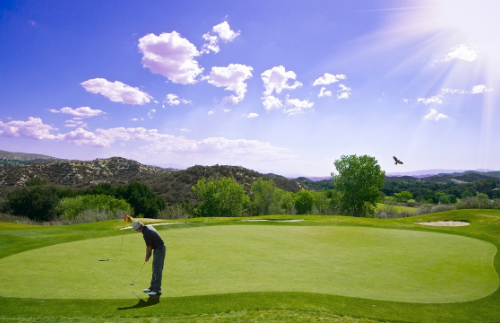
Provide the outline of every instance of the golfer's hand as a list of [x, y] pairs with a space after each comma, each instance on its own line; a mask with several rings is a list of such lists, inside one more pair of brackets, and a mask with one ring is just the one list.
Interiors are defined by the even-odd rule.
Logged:
[[145, 262], [149, 262], [147, 261], [149, 260], [151, 255], [146, 255], [145, 260]]

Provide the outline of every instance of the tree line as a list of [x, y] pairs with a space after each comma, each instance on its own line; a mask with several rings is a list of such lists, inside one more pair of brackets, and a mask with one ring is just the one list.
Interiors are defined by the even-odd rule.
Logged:
[[381, 169], [376, 159], [372, 157], [351, 155], [342, 157], [334, 163], [338, 173], [333, 178], [333, 182], [336, 188], [317, 192], [312, 192], [308, 190], [301, 190], [296, 193], [284, 191], [278, 188], [272, 180], [265, 181], [260, 178], [251, 185], [250, 196], [246, 194], [243, 186], [230, 177], [226, 177], [219, 180], [212, 179], [208, 180], [202, 179], [192, 188], [198, 200], [199, 204], [194, 210], [196, 216], [230, 216], [284, 214], [340, 214], [356, 216], [374, 216], [376, 203], [380, 198], [380, 192], [385, 174]]
[[437, 204], [446, 202], [448, 199], [452, 203], [456, 203], [457, 199], [462, 199], [475, 196], [478, 194], [484, 194], [490, 199], [500, 198], [500, 184], [493, 180], [479, 180], [472, 183], [430, 183], [421, 181], [417, 182], [385, 182], [382, 190], [383, 196], [395, 196], [400, 193], [405, 191], [411, 193], [413, 199], [417, 202], [421, 202]]
[[47, 187], [43, 186], [28, 187], [14, 190], [8, 193], [7, 200], [2, 203], [1, 208], [2, 212], [10, 213], [14, 215], [23, 216], [36, 221], [51, 221], [61, 217], [70, 219], [73, 218], [83, 211], [90, 209], [105, 210], [115, 214], [118, 210], [126, 212], [130, 212], [137, 216], [154, 217], [165, 208], [166, 204], [163, 198], [155, 194], [147, 185], [135, 181], [130, 184], [114, 187], [108, 183], [104, 183], [96, 186], [90, 189], [79, 190], [75, 191], [71, 189], [62, 189], [52, 186]]
[[[201, 178], [191, 188], [196, 200], [185, 199], [168, 207], [164, 198], [154, 193], [148, 185], [137, 182], [115, 187], [106, 182], [88, 189], [74, 190], [47, 186], [45, 180], [33, 179], [26, 182], [27, 187], [11, 191], [0, 207], [3, 212], [24, 216], [37, 221], [50, 221], [58, 218], [73, 219], [85, 211], [94, 209], [114, 214], [121, 212], [129, 213], [137, 217], [159, 218], [253, 216], [279, 214], [337, 214], [368, 217], [374, 216], [377, 202], [392, 201], [408, 203], [412, 201], [442, 204], [455, 204], [459, 198], [463, 200], [474, 196], [480, 200], [489, 200], [490, 196], [485, 193], [476, 193], [480, 190], [498, 192], [495, 181], [478, 181], [473, 184], [462, 184], [456, 185], [419, 182], [414, 183], [400, 182], [385, 182], [385, 172], [381, 170], [376, 159], [367, 155], [359, 156], [343, 156], [334, 162], [337, 172], [332, 175], [331, 185], [335, 189], [325, 189], [315, 192], [303, 189], [295, 192], [288, 191], [277, 187], [275, 180], [258, 178], [249, 187], [239, 183], [233, 176]], [[444, 188], [445, 192], [437, 191]], [[480, 202], [485, 205], [490, 202]]]

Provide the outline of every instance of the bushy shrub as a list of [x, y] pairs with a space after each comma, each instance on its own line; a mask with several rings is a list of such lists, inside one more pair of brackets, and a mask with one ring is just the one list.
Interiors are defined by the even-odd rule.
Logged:
[[32, 189], [23, 188], [15, 190], [7, 194], [8, 200], [3, 204], [2, 208], [4, 212], [8, 212], [14, 215], [21, 216], [25, 216], [32, 220], [39, 221], [50, 221], [57, 218], [58, 214], [56, 208], [59, 203], [58, 189], [52, 187], [48, 188], [36, 187]]
[[48, 184], [48, 180], [37, 177], [33, 178], [28, 180], [26, 180], [25, 184], [27, 187], [41, 185], [46, 185]]
[[116, 188], [115, 197], [122, 198], [128, 202], [133, 209], [135, 216], [142, 216], [150, 218], [156, 218], [159, 212], [165, 208], [166, 206], [165, 200], [160, 196], [155, 194], [147, 185], [137, 182], [131, 182], [133, 183]]
[[295, 203], [295, 207], [297, 211], [297, 214], [310, 214], [312, 210], [314, 203], [314, 197], [313, 193], [307, 190], [302, 190], [298, 192], [297, 192], [294, 197]]
[[403, 217], [396, 210], [396, 208], [391, 205], [389, 205], [383, 204], [381, 208], [377, 209], [375, 212], [375, 218], [386, 219], [390, 219]]
[[437, 205], [429, 204], [421, 204], [421, 205], [413, 215], [420, 215], [432, 213], [443, 212], [457, 209], [455, 205], [449, 204], [441, 204]]
[[180, 204], [176, 204], [176, 205], [171, 206], [164, 209], [159, 213], [158, 218], [165, 219], [181, 219], [190, 218], [192, 215], [185, 210]]
[[234, 179], [228, 176], [218, 180], [211, 178], [208, 181], [204, 178], [200, 179], [192, 189], [200, 203], [197, 209], [198, 214], [203, 217], [232, 217], [241, 216], [245, 213], [250, 203], [250, 199], [245, 193], [243, 185], [238, 184]]
[[467, 197], [467, 198], [460, 200], [456, 205], [457, 209], [500, 209], [500, 201], [499, 199], [491, 200], [478, 197]]
[[111, 196], [105, 195], [84, 195], [71, 198], [62, 198], [58, 206], [57, 210], [61, 217], [67, 219], [74, 219], [87, 210], [95, 210], [108, 213], [115, 215], [119, 211], [129, 213], [131, 209], [130, 205], [125, 201], [121, 199], [117, 199]]

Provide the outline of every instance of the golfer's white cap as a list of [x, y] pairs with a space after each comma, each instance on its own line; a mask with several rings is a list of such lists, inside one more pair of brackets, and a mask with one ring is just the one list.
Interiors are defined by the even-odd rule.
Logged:
[[133, 222], [132, 227], [133, 231], [136, 231], [142, 227], [144, 225], [140, 222], [136, 221], [137, 222]]

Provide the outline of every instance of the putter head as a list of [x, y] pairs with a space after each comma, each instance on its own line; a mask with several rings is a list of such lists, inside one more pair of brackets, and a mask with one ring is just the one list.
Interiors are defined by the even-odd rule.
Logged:
[[135, 283], [130, 283], [131, 286], [135, 285], [133, 284]]

